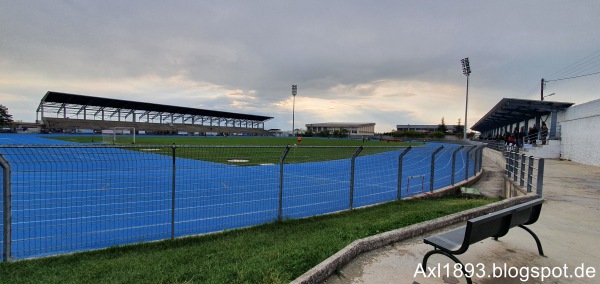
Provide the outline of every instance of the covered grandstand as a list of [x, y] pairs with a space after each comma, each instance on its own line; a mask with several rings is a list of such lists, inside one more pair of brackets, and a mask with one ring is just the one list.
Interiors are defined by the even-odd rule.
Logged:
[[230, 135], [234, 134], [265, 135], [269, 134], [264, 128], [264, 122], [274, 117], [218, 111], [132, 101], [80, 95], [48, 91], [41, 100], [36, 112], [37, 121], [43, 123], [47, 132], [98, 132], [116, 127], [134, 127], [137, 132], [143, 132], [147, 134], [177, 134], [185, 133], [201, 135]]

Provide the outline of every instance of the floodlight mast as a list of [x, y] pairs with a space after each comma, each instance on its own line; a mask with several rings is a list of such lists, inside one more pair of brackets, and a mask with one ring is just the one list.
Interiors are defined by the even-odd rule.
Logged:
[[471, 71], [469, 63], [469, 59], [468, 57], [461, 60], [463, 73], [467, 78], [466, 98], [465, 109], [465, 116], [463, 134], [463, 140], [467, 140], [467, 134], [466, 136], [467, 130], [467, 119], [468, 105], [469, 77], [471, 73]]
[[292, 89], [293, 103], [293, 122], [292, 133], [294, 136], [295, 132], [295, 98], [297, 94], [297, 85], [292, 85]]

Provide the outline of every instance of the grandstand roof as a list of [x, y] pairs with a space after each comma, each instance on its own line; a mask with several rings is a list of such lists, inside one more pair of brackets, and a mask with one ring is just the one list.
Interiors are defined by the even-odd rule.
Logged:
[[574, 103], [533, 100], [529, 100], [509, 98], [504, 98], [483, 117], [476, 123], [470, 129], [481, 132], [498, 128], [518, 122], [549, 114], [554, 111], [561, 111], [573, 105]]
[[48, 91], [42, 99], [40, 105], [40, 106], [46, 102], [64, 104], [71, 104], [113, 108], [132, 109], [155, 112], [161, 112], [176, 113], [190, 115], [196, 115], [217, 117], [226, 118], [241, 119], [257, 121], [265, 121], [273, 118], [274, 117], [227, 112], [194, 108], [158, 104], [132, 101], [89, 96]]

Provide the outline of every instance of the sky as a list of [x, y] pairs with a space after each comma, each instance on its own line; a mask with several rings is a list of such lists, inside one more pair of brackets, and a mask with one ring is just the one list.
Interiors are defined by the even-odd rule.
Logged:
[[[45, 93], [50, 91], [275, 117], [264, 124], [266, 129], [292, 130], [292, 124], [301, 129], [308, 123], [337, 122], [376, 123], [375, 132], [388, 132], [400, 124], [441, 124], [442, 117], [447, 125], [464, 124], [467, 78], [462, 72], [461, 59], [469, 57], [472, 72], [469, 78], [467, 123], [469, 128], [503, 98], [540, 99], [540, 80], [575, 78], [548, 82], [543, 93], [554, 95], [545, 99], [579, 104], [600, 98], [600, 74], [589, 75], [600, 71], [600, 1], [511, 0], [499, 1], [297, 1], [275, 0], [233, 1], [60, 1], [0, 0], [0, 104], [7, 107], [14, 120], [32, 122], [36, 120], [36, 109]], [[295, 103], [291, 93], [291, 85], [299, 85]]]

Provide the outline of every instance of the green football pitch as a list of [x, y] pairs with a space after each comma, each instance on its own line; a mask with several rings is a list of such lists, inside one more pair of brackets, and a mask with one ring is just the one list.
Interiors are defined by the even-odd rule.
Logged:
[[[360, 146], [364, 147], [360, 153], [361, 156], [397, 150], [402, 147], [424, 145], [420, 143], [410, 143], [386, 142], [374, 140], [368, 141], [344, 139], [304, 137], [300, 143], [293, 137], [282, 138], [274, 137], [192, 137], [170, 136], [149, 136], [137, 135], [135, 146], [128, 140], [114, 146], [128, 148], [135, 151], [145, 151], [150, 153], [166, 155], [174, 155], [180, 158], [186, 158], [242, 166], [265, 164], [279, 164], [286, 146], [290, 146], [285, 159], [285, 163], [300, 163], [346, 159], [351, 157], [356, 153]], [[91, 136], [62, 136], [53, 138], [72, 142], [101, 144], [102, 136]], [[172, 146], [176, 145], [175, 151]]]
[[[375, 140], [368, 141], [345, 139], [310, 137], [304, 137], [299, 144], [296, 137], [289, 137], [285, 138], [275, 137], [200, 137], [178, 136], [151, 136], [137, 135], [135, 139], [135, 145], [193, 145], [216, 146], [283, 146], [296, 144], [298, 146], [358, 146], [409, 146], [422, 145], [422, 143], [417, 143], [387, 142]], [[87, 136], [58, 136], [52, 138], [66, 141], [82, 143], [98, 143], [103, 141], [101, 136], [97, 135], [89, 135]], [[119, 144], [124, 145], [131, 144], [131, 138], [128, 139], [121, 139]]]

